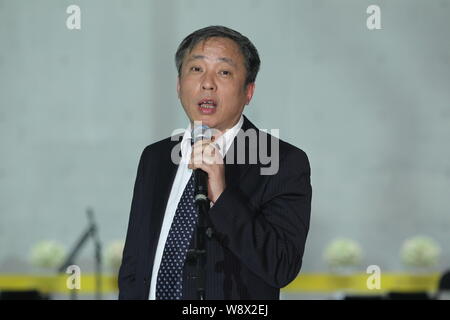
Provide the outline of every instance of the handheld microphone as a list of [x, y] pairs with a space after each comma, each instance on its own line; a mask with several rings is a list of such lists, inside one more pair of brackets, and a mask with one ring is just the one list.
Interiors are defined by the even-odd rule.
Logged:
[[[207, 185], [208, 177], [207, 173], [200, 169], [194, 169], [194, 198], [196, 203], [205, 202], [209, 201], [207, 197], [208, 195], [208, 190]], [[192, 134], [192, 140], [191, 142], [193, 146], [197, 141], [205, 139], [210, 140], [212, 137], [212, 133], [209, 127], [205, 125], [198, 125], [193, 127]]]

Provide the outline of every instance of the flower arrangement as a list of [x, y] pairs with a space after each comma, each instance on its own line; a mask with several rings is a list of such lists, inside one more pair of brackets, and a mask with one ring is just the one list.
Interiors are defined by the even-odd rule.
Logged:
[[440, 257], [441, 251], [439, 244], [430, 237], [422, 236], [416, 236], [406, 240], [403, 244], [401, 250], [401, 259], [404, 264], [409, 267], [418, 268], [426, 268], [433, 267], [437, 265]]
[[109, 266], [114, 272], [118, 271], [119, 268], [121, 264], [122, 259], [122, 255], [124, 247], [124, 241], [120, 240], [116, 240], [116, 241], [111, 242], [107, 247], [105, 251], [105, 259], [107, 266]]
[[56, 268], [63, 263], [66, 255], [66, 251], [64, 247], [59, 243], [55, 241], [49, 240], [45, 240], [37, 243], [31, 249], [30, 258], [31, 264], [38, 267], [47, 268]]
[[362, 250], [359, 244], [355, 241], [350, 239], [342, 238], [338, 238], [330, 242], [330, 243], [326, 248], [324, 252], [324, 258], [328, 265], [332, 268], [336, 268], [349, 267], [356, 266], [360, 264], [362, 259]]

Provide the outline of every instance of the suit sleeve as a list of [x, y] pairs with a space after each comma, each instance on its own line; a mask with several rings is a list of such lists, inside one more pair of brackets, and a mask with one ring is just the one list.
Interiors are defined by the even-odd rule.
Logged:
[[138, 249], [137, 236], [139, 224], [139, 206], [142, 202], [144, 189], [144, 181], [146, 157], [148, 146], [142, 153], [140, 159], [134, 186], [133, 195], [130, 213], [125, 245], [122, 257], [122, 261], [118, 277], [119, 295], [119, 299], [136, 299], [135, 277], [137, 264], [137, 251]]
[[243, 264], [273, 287], [281, 288], [293, 281], [300, 271], [310, 219], [312, 191], [310, 183], [310, 167], [308, 159], [305, 153], [299, 149], [291, 149], [289, 153], [281, 160], [278, 173], [269, 177], [265, 186], [261, 203], [256, 205], [237, 187], [227, 187], [210, 210], [209, 218], [219, 239]]

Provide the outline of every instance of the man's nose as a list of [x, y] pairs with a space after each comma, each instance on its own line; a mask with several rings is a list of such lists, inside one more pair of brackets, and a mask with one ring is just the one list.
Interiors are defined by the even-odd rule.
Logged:
[[214, 90], [216, 89], [216, 85], [213, 76], [211, 75], [206, 74], [203, 78], [202, 84], [202, 89], [205, 90]]

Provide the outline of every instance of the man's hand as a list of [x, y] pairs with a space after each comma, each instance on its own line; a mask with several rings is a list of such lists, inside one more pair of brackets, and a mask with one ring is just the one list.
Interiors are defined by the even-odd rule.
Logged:
[[226, 186], [225, 179], [225, 169], [222, 157], [217, 147], [213, 142], [213, 140], [201, 140], [193, 145], [193, 149], [188, 167], [191, 169], [196, 169], [198, 168], [204, 171], [208, 174], [208, 199], [215, 203], [216, 201], [224, 190]]

